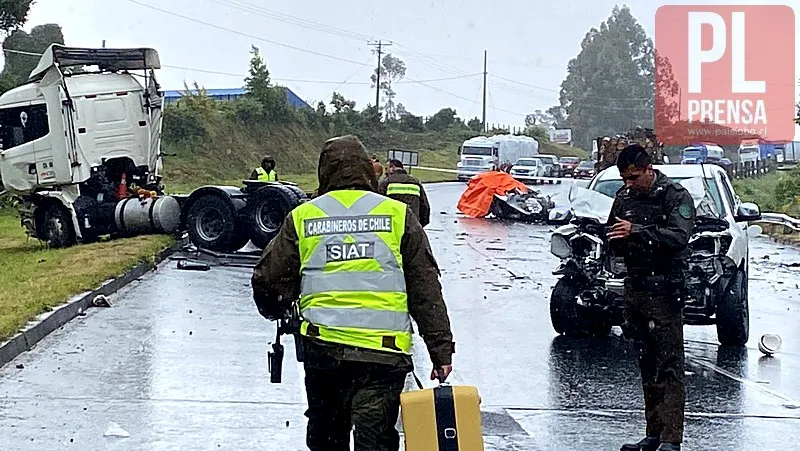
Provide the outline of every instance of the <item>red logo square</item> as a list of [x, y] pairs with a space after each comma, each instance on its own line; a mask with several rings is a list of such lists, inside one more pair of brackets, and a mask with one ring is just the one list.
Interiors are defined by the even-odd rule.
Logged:
[[724, 145], [739, 145], [742, 139], [757, 138], [773, 141], [790, 141], [794, 139], [796, 82], [795, 67], [795, 16], [791, 6], [769, 5], [765, 6], [667, 5], [659, 8], [656, 13], [655, 66], [655, 129], [660, 140], [669, 145], [685, 146], [695, 142], [712, 142]]

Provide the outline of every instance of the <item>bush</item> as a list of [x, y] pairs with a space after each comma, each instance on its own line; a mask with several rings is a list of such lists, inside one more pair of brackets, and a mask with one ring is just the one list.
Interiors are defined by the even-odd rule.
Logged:
[[202, 114], [193, 108], [185, 107], [177, 107], [171, 106], [164, 109], [164, 117], [163, 138], [166, 144], [175, 144], [191, 142], [208, 137], [208, 131], [205, 127], [205, 122]]

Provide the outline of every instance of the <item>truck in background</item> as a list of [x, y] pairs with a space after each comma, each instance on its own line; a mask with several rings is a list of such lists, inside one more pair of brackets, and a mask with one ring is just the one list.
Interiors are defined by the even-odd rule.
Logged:
[[519, 158], [530, 157], [538, 155], [539, 143], [533, 138], [525, 136], [505, 135], [496, 135], [488, 137], [475, 137], [464, 141], [460, 149], [460, 160], [457, 164], [457, 176], [460, 181], [465, 181], [478, 174], [483, 172], [501, 170], [508, 171]]
[[738, 151], [740, 162], [754, 162], [770, 160], [775, 160], [777, 157], [776, 145], [779, 145], [779, 143], [756, 138], [749, 138], [741, 140]]
[[695, 143], [683, 149], [681, 153], [681, 164], [701, 164], [721, 161], [724, 157], [724, 150], [719, 146], [712, 143]]
[[779, 169], [787, 168], [796, 166], [796, 165], [800, 159], [800, 141], [789, 141], [775, 145], [775, 155], [777, 164]]
[[[307, 195], [295, 185], [284, 182], [244, 181], [244, 187], [204, 186], [185, 196], [166, 196], [162, 182], [161, 134], [164, 100], [154, 72], [161, 67], [158, 52], [149, 48], [118, 49], [74, 48], [53, 44], [43, 55], [26, 83], [0, 95], [0, 177], [8, 193], [15, 197], [22, 224], [29, 235], [45, 242], [52, 247], [65, 247], [81, 242], [92, 242], [102, 235], [187, 232], [194, 245], [213, 251], [234, 252], [243, 248], [250, 241], [262, 249], [275, 236], [288, 212], [305, 200]], [[84, 68], [79, 72], [70, 72], [75, 67]]]

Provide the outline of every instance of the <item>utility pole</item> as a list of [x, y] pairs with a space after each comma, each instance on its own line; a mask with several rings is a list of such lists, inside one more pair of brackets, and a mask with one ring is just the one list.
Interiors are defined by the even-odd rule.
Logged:
[[487, 131], [486, 126], [486, 107], [487, 85], [487, 52], [485, 49], [484, 56], [484, 69], [483, 74], [484, 78], [483, 83], [483, 96], [482, 117], [482, 126], [484, 134]]
[[393, 43], [384, 43], [380, 40], [377, 42], [368, 43], [368, 45], [373, 46], [377, 48], [378, 61], [376, 77], [376, 106], [378, 121], [380, 121], [379, 103], [380, 99], [380, 89], [381, 67], [381, 62], [382, 50], [383, 46], [391, 46]]

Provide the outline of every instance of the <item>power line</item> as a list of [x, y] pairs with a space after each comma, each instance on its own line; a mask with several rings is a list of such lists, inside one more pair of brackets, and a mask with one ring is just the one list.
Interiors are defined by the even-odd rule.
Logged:
[[178, 13], [173, 12], [134, 0], [126, 0], [132, 3], [169, 15], [231, 33], [283, 47], [319, 56], [362, 66], [369, 66], [368, 64], [315, 51], [294, 46], [271, 40], [258, 36], [235, 30]]
[[255, 5], [242, 1], [233, 0], [226, 2], [218, 0], [205, 0], [210, 2], [219, 4], [229, 8], [257, 15], [275, 20], [280, 22], [292, 24], [300, 26], [306, 29], [310, 29], [354, 40], [365, 41], [372, 39], [372, 37], [347, 30], [301, 18], [269, 9], [259, 5]]

